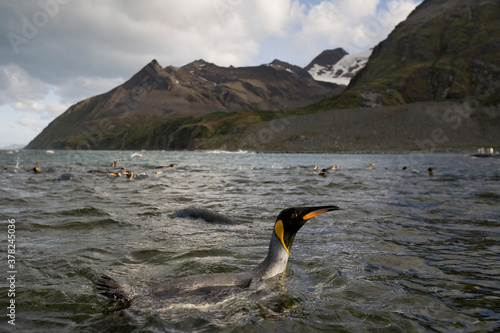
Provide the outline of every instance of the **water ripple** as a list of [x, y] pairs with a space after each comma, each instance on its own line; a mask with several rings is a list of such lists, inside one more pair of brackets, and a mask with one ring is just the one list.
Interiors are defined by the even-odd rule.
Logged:
[[[0, 164], [7, 168], [0, 171], [0, 200], [5, 218], [16, 219], [16, 246], [19, 250], [19, 280], [21, 292], [15, 297], [19, 308], [19, 326], [24, 331], [99, 331], [104, 332], [127, 331], [240, 331], [251, 332], [274, 331], [332, 331], [355, 332], [380, 331], [414, 332], [421, 331], [498, 331], [500, 327], [500, 226], [498, 161], [494, 159], [475, 159], [459, 154], [426, 154], [407, 170], [402, 170], [406, 155], [268, 154], [180, 152], [142, 152], [144, 159], [134, 159], [127, 152], [55, 152], [21, 151], [15, 156], [0, 151]], [[186, 299], [171, 307], [153, 301], [136, 310], [119, 311], [96, 293], [95, 284], [100, 273], [111, 274], [119, 280], [141, 288], [175, 277], [198, 273], [250, 271], [265, 257], [276, 214], [287, 206], [337, 204], [342, 210], [312, 218], [297, 234], [286, 274], [267, 281], [252, 284], [248, 290], [227, 294], [215, 303], [192, 304]], [[243, 222], [238, 225], [219, 225], [198, 220], [171, 218], [173, 212], [190, 206], [208, 208]], [[150, 176], [142, 180], [109, 177], [110, 162], [120, 159], [120, 166]], [[321, 177], [313, 166], [327, 167], [335, 164], [342, 166]], [[65, 182], [54, 180], [70, 166], [75, 178]], [[36, 174], [27, 171], [35, 165], [52, 172]], [[436, 167], [431, 177], [424, 171], [430, 166]], [[7, 297], [1, 297], [0, 307], [6, 307]], [[172, 168], [156, 169], [172, 163], [178, 164]], [[378, 162], [372, 170], [366, 167], [372, 162]]]

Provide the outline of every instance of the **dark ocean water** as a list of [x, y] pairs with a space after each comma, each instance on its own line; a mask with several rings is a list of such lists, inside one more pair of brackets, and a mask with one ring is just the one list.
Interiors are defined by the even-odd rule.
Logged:
[[[500, 331], [500, 158], [474, 158], [464, 154], [359, 155], [313, 154], [268, 154], [205, 152], [140, 152], [144, 158], [133, 158], [131, 152], [56, 151], [53, 155], [40, 151], [1, 152], [0, 186], [2, 261], [0, 265], [1, 331], [11, 330], [8, 305], [15, 299], [15, 330], [21, 332], [160, 332], [164, 331], [289, 332], [471, 332]], [[193, 274], [248, 271], [265, 257], [275, 218], [282, 209], [293, 206], [337, 204], [342, 210], [320, 215], [310, 220], [296, 236], [286, 274], [262, 283], [252, 284], [248, 290], [232, 293], [214, 303], [195, 304], [188, 298], [176, 305], [144, 304], [125, 310], [115, 310], [106, 298], [97, 294], [95, 284], [100, 273], [105, 273], [124, 283], [144, 287], [176, 277]], [[241, 224], [231, 225], [171, 217], [175, 211], [191, 206], [204, 207], [237, 219]], [[15, 297], [9, 297], [8, 236], [12, 218], [15, 222]], [[113, 178], [106, 175], [115, 159], [121, 162], [117, 165], [149, 176], [144, 179]], [[341, 166], [322, 177], [312, 166], [323, 168], [335, 164]], [[70, 168], [72, 176], [68, 181], [56, 180]], [[37, 174], [26, 171], [38, 165], [44, 172]], [[427, 167], [435, 167], [433, 176], [426, 173]], [[172, 168], [158, 168], [172, 163], [178, 164]], [[376, 161], [373, 170], [366, 167]]]

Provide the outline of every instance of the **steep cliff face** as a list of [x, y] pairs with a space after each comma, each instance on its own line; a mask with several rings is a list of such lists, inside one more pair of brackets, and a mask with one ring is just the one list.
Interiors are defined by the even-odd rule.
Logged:
[[[152, 135], [156, 125], [174, 118], [206, 115], [215, 112], [233, 112], [243, 110], [280, 110], [305, 106], [320, 99], [340, 93], [344, 87], [328, 83], [316, 81], [302, 68], [277, 60], [269, 64], [253, 67], [220, 67], [202, 60], [195, 61], [182, 67], [162, 67], [154, 59], [125, 83], [104, 94], [90, 98], [74, 105], [51, 123], [26, 148], [81, 149], [124, 149], [130, 146], [130, 142], [148, 133]], [[188, 133], [193, 128], [183, 128], [182, 133], [186, 138], [208, 133], [206, 129], [197, 128], [194, 133]], [[182, 145], [177, 137], [173, 142], [168, 143], [166, 147], [189, 148], [189, 144]]]
[[461, 101], [469, 97], [480, 97], [484, 103], [497, 103], [500, 85], [500, 2], [496, 0], [426, 0], [413, 11], [405, 21], [398, 25], [388, 38], [375, 47], [367, 65], [352, 80], [345, 94], [341, 98], [329, 100], [332, 105], [341, 101], [357, 106], [391, 105], [425, 101]]

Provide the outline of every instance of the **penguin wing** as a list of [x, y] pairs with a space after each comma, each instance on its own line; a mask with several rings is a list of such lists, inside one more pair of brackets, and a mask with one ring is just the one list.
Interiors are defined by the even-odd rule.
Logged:
[[119, 301], [123, 303], [128, 304], [132, 299], [134, 295], [130, 287], [126, 285], [121, 284], [112, 278], [104, 274], [103, 274], [98, 278], [97, 289], [100, 294], [105, 296], [115, 301]]
[[253, 278], [253, 275], [249, 273], [217, 273], [215, 274], [209, 274], [188, 276], [176, 279], [153, 286], [151, 289], [152, 294], [159, 297], [164, 297], [173, 296], [189, 292], [204, 292], [217, 289], [234, 288], [245, 288], [249, 286]]

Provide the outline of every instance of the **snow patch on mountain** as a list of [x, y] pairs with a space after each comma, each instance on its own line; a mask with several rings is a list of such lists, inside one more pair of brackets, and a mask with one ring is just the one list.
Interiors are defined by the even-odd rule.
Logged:
[[347, 54], [334, 64], [324, 65], [314, 64], [308, 71], [315, 80], [329, 82], [344, 85], [348, 85], [353, 76], [365, 66], [372, 52], [372, 49], [356, 54]]

